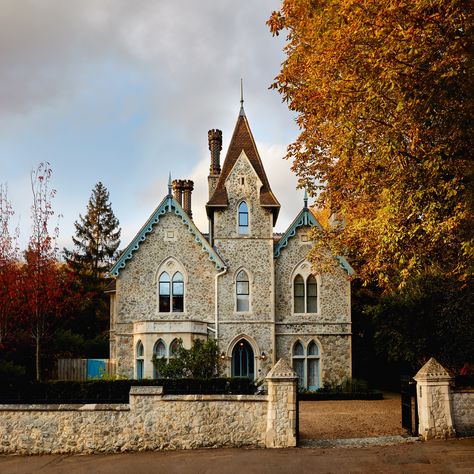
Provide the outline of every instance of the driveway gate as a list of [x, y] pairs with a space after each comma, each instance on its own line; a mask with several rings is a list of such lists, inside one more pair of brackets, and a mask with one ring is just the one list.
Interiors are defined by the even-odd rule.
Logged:
[[404, 375], [406, 376], [401, 376], [401, 392], [402, 426], [413, 436], [418, 436], [418, 416], [416, 387], [416, 383], [412, 377]]

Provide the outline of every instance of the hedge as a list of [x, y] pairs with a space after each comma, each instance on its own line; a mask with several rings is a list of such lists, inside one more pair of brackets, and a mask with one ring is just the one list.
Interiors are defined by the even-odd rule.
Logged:
[[253, 381], [246, 378], [217, 378], [213, 379], [170, 379], [138, 380], [90, 381], [82, 382], [66, 381], [44, 382], [20, 381], [2, 383], [0, 389], [0, 404], [27, 404], [40, 403], [45, 404], [84, 403], [129, 403], [130, 386], [163, 386], [163, 394], [255, 394], [257, 389]]

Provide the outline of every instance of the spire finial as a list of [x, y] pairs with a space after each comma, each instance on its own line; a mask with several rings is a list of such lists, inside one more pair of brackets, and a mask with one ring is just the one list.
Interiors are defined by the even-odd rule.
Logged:
[[238, 115], [245, 116], [245, 114], [243, 106], [244, 102], [243, 93], [243, 80], [241, 77], [241, 85], [240, 83], [241, 89], [241, 94], [240, 105], [241, 103], [240, 114]]
[[168, 196], [172, 196], [172, 185], [171, 172], [169, 172], [168, 187]]
[[305, 188], [304, 197], [304, 209], [307, 209], [308, 207], [308, 196], [307, 191]]

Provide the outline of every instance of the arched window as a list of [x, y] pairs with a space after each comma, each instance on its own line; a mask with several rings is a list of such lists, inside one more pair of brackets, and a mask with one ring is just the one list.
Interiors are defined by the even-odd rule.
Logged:
[[309, 275], [306, 284], [306, 312], [311, 313], [317, 313], [317, 283], [316, 279], [313, 275]]
[[245, 270], [241, 270], [237, 275], [236, 280], [236, 306], [237, 312], [245, 312], [249, 311], [249, 278], [247, 273]]
[[184, 308], [184, 285], [183, 276], [180, 272], [176, 272], [173, 277], [172, 282], [172, 312], [183, 312]]
[[320, 387], [319, 366], [320, 358], [318, 345], [312, 340], [308, 345], [306, 353], [305, 352], [304, 347], [300, 340], [294, 344], [292, 353], [293, 367], [299, 378], [299, 386], [309, 390], [316, 390]]
[[297, 275], [294, 280], [294, 313], [305, 313], [305, 283], [303, 278], [301, 275]]
[[[163, 340], [159, 339], [155, 344], [154, 347], [153, 352], [156, 359], [166, 358], [166, 346]], [[159, 378], [159, 373], [157, 369], [156, 365], [154, 365], [154, 378]]]
[[254, 380], [255, 370], [254, 365], [255, 363], [253, 350], [249, 343], [245, 339], [241, 339], [234, 347], [232, 354], [232, 377], [248, 377]]
[[184, 281], [182, 273], [178, 271], [174, 273], [172, 280], [167, 272], [160, 273], [159, 281], [159, 312], [184, 312]]
[[315, 342], [312, 340], [308, 346], [307, 355], [307, 386], [309, 390], [316, 390], [320, 387], [319, 376], [319, 349]]
[[304, 348], [301, 342], [297, 341], [294, 346], [292, 354], [293, 358], [293, 368], [297, 374], [299, 378], [299, 383], [300, 388], [305, 386], [305, 357]]
[[159, 278], [159, 312], [169, 312], [171, 307], [170, 303], [171, 299], [170, 277], [167, 272], [163, 272]]
[[249, 224], [249, 218], [248, 207], [245, 201], [241, 202], [238, 208], [238, 222], [239, 234], [248, 234]]
[[136, 346], [136, 378], [140, 381], [143, 377], [144, 363], [144, 349], [143, 345], [141, 341], [138, 341], [137, 345]]
[[177, 339], [175, 339], [171, 342], [169, 352], [169, 357], [172, 358], [177, 356], [180, 345], [180, 341]]
[[163, 340], [159, 339], [155, 344], [154, 349], [154, 354], [157, 358], [161, 358], [166, 357], [166, 346]]
[[294, 277], [293, 286], [294, 313], [318, 313], [318, 288], [317, 281], [314, 275], [310, 274], [305, 281], [302, 275], [298, 274]]

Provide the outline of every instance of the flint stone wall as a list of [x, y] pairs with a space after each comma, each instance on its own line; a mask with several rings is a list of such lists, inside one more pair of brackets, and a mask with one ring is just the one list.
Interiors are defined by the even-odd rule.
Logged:
[[31, 454], [116, 452], [164, 449], [188, 449], [208, 447], [241, 446], [264, 447], [267, 422], [267, 395], [208, 395], [166, 396], [150, 391], [150, 387], [144, 387], [148, 392], [130, 395], [130, 404], [98, 405], [0, 405], [0, 453]]
[[454, 390], [451, 395], [453, 420], [456, 433], [461, 436], [474, 436], [474, 389], [465, 389], [463, 390]]
[[162, 395], [162, 387], [131, 387], [129, 404], [89, 405], [0, 405], [0, 454], [27, 454], [119, 452], [165, 449], [189, 449], [209, 447], [238, 447], [245, 446], [278, 448], [296, 446], [296, 374], [281, 360], [274, 368], [286, 367], [284, 375], [278, 373], [268, 378], [269, 395]]

